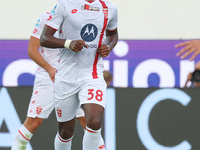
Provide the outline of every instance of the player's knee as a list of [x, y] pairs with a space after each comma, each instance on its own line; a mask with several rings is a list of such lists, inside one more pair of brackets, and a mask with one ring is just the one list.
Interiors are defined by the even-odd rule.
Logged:
[[68, 139], [72, 137], [74, 132], [74, 128], [71, 127], [70, 129], [70, 127], [66, 128], [67, 127], [59, 129], [59, 135], [64, 139]]
[[41, 119], [37, 119], [33, 120], [31, 124], [33, 128], [37, 129], [42, 123], [44, 121]]
[[99, 119], [90, 119], [92, 120], [88, 121], [87, 126], [92, 129], [95, 130], [97, 130], [101, 128], [101, 120]]
[[25, 120], [24, 125], [29, 131], [34, 132], [36, 131], [34, 130], [38, 130], [37, 129], [42, 123], [43, 119], [41, 118], [31, 118], [29, 117]]

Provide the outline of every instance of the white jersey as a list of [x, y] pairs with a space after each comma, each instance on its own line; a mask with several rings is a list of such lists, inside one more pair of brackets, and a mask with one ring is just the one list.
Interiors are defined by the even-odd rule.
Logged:
[[60, 39], [80, 40], [84, 40], [88, 46], [88, 48], [84, 48], [79, 52], [77, 53], [69, 49], [61, 49], [61, 55], [57, 69], [57, 73], [56, 76], [67, 82], [78, 82], [86, 79], [90, 79], [103, 78], [103, 66], [104, 68], [102, 57], [97, 53], [97, 49], [100, 44], [104, 43], [105, 33], [105, 29], [112, 30], [117, 29], [117, 10], [115, 6], [109, 2], [106, 2], [102, 0], [95, 0], [91, 3], [85, 0], [60, 0], [51, 12], [51, 14], [46, 24], [51, 27], [57, 30], [59, 29], [62, 31], [60, 35]]
[[[46, 61], [53, 67], [56, 68], [58, 63], [58, 58], [59, 60], [60, 53], [59, 49], [52, 49], [40, 46], [39, 49], [39, 51], [42, 56], [45, 60]], [[35, 26], [33, 33], [30, 35], [36, 38], [40, 39], [40, 37], [42, 33], [43, 29], [45, 25], [46, 20], [49, 18], [50, 12], [46, 12], [42, 14], [39, 18]], [[38, 72], [39, 72], [49, 77], [48, 73], [43, 68], [39, 66], [38, 67]], [[59, 37], [59, 35], [58, 30], [54, 35], [55, 37]]]

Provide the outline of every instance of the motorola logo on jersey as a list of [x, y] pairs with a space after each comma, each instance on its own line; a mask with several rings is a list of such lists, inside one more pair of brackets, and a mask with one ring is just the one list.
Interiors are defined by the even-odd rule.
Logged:
[[87, 42], [91, 42], [92, 41], [96, 38], [98, 31], [97, 27], [93, 24], [89, 24], [85, 25], [82, 29], [80, 35], [81, 33], [81, 38]]

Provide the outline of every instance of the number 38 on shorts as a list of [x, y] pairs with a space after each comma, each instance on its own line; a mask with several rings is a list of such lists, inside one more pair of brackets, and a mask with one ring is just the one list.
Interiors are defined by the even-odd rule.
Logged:
[[103, 97], [103, 92], [100, 90], [88, 89], [88, 94], [90, 97], [86, 100], [92, 100], [94, 98], [98, 101], [102, 101]]

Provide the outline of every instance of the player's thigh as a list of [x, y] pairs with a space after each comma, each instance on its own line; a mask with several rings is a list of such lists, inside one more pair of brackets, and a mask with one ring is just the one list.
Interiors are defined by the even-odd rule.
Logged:
[[106, 104], [106, 85], [105, 81], [99, 80], [95, 81], [97, 82], [92, 82], [83, 87], [79, 92], [78, 96], [80, 101], [80, 103], [81, 105], [86, 104], [92, 103], [93, 104], [97, 104], [105, 108]]
[[76, 115], [77, 109], [78, 109], [80, 104], [78, 98], [77, 94], [72, 94], [74, 95], [71, 95], [63, 99], [59, 99], [55, 98], [55, 108], [57, 120], [59, 122], [64, 122], [72, 120]]
[[84, 117], [85, 115], [84, 110], [83, 109], [79, 107], [77, 110], [76, 114], [76, 118]]
[[35, 118], [36, 117], [43, 118], [48, 118], [48, 117], [52, 111], [54, 107], [54, 86], [53, 82], [49, 79], [48, 78], [36, 77], [34, 84], [32, 96], [30, 101], [28, 110], [27, 115], [29, 117]]

